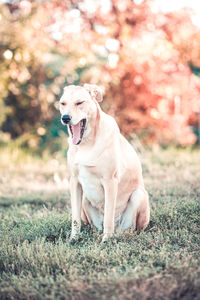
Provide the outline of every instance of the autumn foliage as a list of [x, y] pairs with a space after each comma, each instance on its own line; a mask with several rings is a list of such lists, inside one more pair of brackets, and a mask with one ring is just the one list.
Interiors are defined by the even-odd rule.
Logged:
[[56, 100], [58, 100], [64, 86], [68, 84], [81, 84], [87, 82], [98, 84], [104, 89], [105, 99], [103, 106], [105, 110], [115, 116], [123, 133], [128, 136], [136, 132], [143, 141], [164, 144], [176, 143], [181, 145], [194, 144], [197, 140], [198, 118], [200, 110], [200, 81], [198, 73], [194, 74], [194, 69], [198, 71], [200, 66], [200, 30], [192, 24], [189, 11], [185, 9], [178, 12], [165, 14], [155, 10], [153, 5], [155, 1], [112, 0], [108, 1], [46, 1], [42, 2], [23, 0], [14, 3], [1, 4], [0, 36], [1, 48], [0, 100], [1, 114], [0, 118], [1, 130], [8, 133], [14, 138], [31, 133], [36, 140], [35, 146], [41, 142], [41, 138], [47, 134], [56, 116]]

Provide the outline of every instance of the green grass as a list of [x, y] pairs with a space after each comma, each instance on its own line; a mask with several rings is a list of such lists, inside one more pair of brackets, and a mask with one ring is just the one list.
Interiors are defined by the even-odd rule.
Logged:
[[88, 226], [83, 225], [80, 241], [70, 245], [69, 239], [71, 224], [71, 218], [67, 177], [67, 167], [64, 159], [57, 157], [40, 159], [20, 152], [1, 151], [0, 188], [0, 299], [152, 299], [199, 299], [200, 291], [200, 225], [200, 150], [178, 150], [174, 149], [162, 150], [155, 148], [151, 151], [144, 151], [142, 158], [145, 182], [150, 195], [151, 209], [151, 221], [146, 231], [120, 234], [106, 244], [101, 243], [102, 233], [94, 231]]

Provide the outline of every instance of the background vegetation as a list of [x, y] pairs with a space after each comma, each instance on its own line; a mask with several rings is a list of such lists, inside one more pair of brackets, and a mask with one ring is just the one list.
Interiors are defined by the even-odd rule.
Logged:
[[76, 1], [30, 1], [26, 0], [18, 1], [7, 0], [0, 3], [0, 52], [1, 56], [0, 65], [1, 69], [0, 76], [0, 126], [2, 143], [11, 143], [13, 139], [17, 139], [20, 145], [31, 148], [41, 153], [47, 149], [53, 152], [60, 150], [57, 137], [63, 137], [63, 130], [60, 124], [57, 103], [65, 85], [89, 82], [99, 84], [105, 90], [105, 100], [102, 106], [105, 110], [115, 116], [123, 133], [130, 137], [133, 132], [137, 132], [141, 140], [146, 143], [158, 143], [162, 145], [167, 145], [171, 143], [184, 146], [194, 144], [198, 141], [198, 126], [200, 126], [200, 80], [198, 76], [200, 68], [200, 27], [196, 26], [194, 20], [196, 12], [186, 8], [176, 11], [166, 12], [157, 8], [160, 1], [127, 0], [93, 1], [88, 0]]

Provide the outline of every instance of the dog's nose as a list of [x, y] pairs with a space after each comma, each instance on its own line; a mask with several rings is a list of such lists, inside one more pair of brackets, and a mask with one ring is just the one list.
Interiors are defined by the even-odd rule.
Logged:
[[69, 115], [63, 115], [61, 118], [64, 123], [67, 124], [69, 123], [72, 117]]

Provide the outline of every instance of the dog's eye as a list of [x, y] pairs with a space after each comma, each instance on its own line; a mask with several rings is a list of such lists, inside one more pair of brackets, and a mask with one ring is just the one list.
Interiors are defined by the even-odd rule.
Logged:
[[59, 103], [63, 106], [67, 104], [63, 102]]
[[79, 102], [76, 103], [77, 106], [82, 104], [84, 101], [81, 101]]

